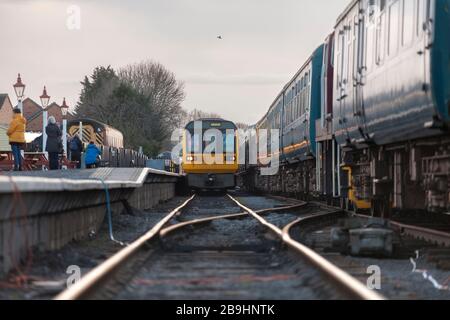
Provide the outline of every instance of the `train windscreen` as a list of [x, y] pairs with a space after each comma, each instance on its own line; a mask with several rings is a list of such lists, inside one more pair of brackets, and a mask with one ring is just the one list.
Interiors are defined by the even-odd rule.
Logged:
[[230, 122], [205, 122], [199, 121], [203, 124], [194, 127], [194, 123], [192, 123], [186, 127], [186, 147], [187, 153], [209, 153], [214, 154], [219, 153], [230, 154], [234, 154], [236, 149], [236, 140], [235, 136], [236, 128], [234, 124]]

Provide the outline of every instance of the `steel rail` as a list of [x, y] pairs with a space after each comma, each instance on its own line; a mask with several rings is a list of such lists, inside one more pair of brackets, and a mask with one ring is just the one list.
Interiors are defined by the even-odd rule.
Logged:
[[[410, 224], [400, 222], [393, 220], [388, 220], [390, 227], [395, 230], [402, 234], [410, 236], [414, 238], [437, 244], [446, 247], [450, 247], [450, 233], [446, 232]], [[359, 214], [353, 214], [353, 216], [363, 219], [368, 219], [372, 217], [370, 216]]]
[[245, 206], [235, 199], [230, 195], [227, 196], [236, 203], [240, 207], [251, 215], [263, 225], [265, 226], [281, 239], [286, 244], [300, 254], [327, 276], [337, 284], [344, 290], [357, 299], [366, 300], [384, 300], [385, 298], [377, 293], [369, 289], [356, 279], [351, 276], [347, 273], [331, 263], [327, 260], [309, 248], [292, 239], [285, 229], [283, 231], [263, 218], [251, 209]]
[[91, 294], [105, 281], [122, 265], [127, 261], [141, 249], [151, 240], [153, 240], [164, 226], [169, 221], [195, 198], [195, 194], [184, 203], [172, 211], [145, 234], [131, 244], [114, 255], [82, 277], [80, 281], [58, 295], [53, 299], [58, 300], [77, 300], [86, 299]]
[[[449, 232], [433, 229], [426, 227], [422, 227], [417, 225], [405, 223], [389, 219], [387, 219], [391, 227], [402, 234], [406, 235], [432, 243], [446, 247], [450, 247], [450, 234]], [[296, 202], [300, 200], [281, 196], [265, 195], [270, 198], [282, 200]], [[350, 216], [366, 219], [371, 218], [371, 216], [360, 214], [350, 211], [346, 211]], [[337, 209], [338, 207], [327, 205], [317, 201], [313, 201], [309, 203], [316, 203], [327, 208], [332, 208]]]
[[[197, 219], [184, 222], [176, 224], [172, 226], [165, 228], [160, 231], [160, 237], [163, 238], [167, 236], [171, 233], [178, 230], [192, 225], [203, 224], [218, 220], [227, 219], [237, 219], [249, 216], [248, 211], [243, 213], [231, 214]], [[289, 206], [263, 209], [255, 212], [259, 214], [263, 214], [273, 212], [278, 212], [292, 210], [301, 208], [306, 206], [307, 202]]]
[[426, 241], [435, 243], [441, 245], [445, 247], [450, 247], [450, 233], [445, 232], [443, 231], [435, 230], [418, 226], [406, 224], [390, 220], [389, 223], [392, 227], [396, 229], [402, 234], [408, 235], [416, 238], [425, 240]]

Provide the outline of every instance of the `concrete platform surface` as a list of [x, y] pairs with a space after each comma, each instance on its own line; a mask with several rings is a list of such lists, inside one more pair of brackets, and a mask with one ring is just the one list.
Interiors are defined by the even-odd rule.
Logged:
[[178, 174], [147, 168], [99, 168], [97, 169], [73, 170], [43, 171], [15, 172], [2, 172], [0, 175], [0, 193], [9, 193], [15, 190], [23, 192], [46, 191], [76, 191], [94, 189], [104, 189], [103, 181], [106, 183], [109, 189], [120, 188], [134, 188], [142, 186], [150, 175], [160, 177], [167, 177], [178, 178]]

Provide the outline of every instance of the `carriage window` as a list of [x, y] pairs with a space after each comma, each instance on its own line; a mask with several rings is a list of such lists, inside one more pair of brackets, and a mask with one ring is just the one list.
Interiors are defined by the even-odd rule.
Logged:
[[374, 53], [374, 39], [375, 41], [374, 35], [374, 31], [375, 29], [373, 24], [369, 24], [367, 28], [367, 33], [366, 50], [365, 54], [366, 66], [367, 71], [373, 70], [372, 69]]
[[305, 99], [306, 111], [309, 111], [310, 101], [310, 88], [309, 86], [307, 91], [306, 89]]
[[292, 100], [289, 105], [289, 123], [292, 123], [293, 121], [293, 107]]
[[378, 19], [377, 25], [376, 44], [376, 60], [377, 64], [381, 64], [384, 60], [385, 56], [385, 45], [386, 41], [385, 37], [386, 19], [386, 13], [384, 12], [383, 11]]
[[334, 67], [334, 36], [331, 41], [330, 59], [329, 60], [331, 61], [329, 62], [331, 67]]
[[340, 75], [341, 57], [341, 51], [339, 50], [337, 50], [336, 57], [336, 63], [337, 61], [336, 68], [335, 76], [336, 78], [336, 85], [333, 87], [335, 87], [337, 92], [341, 91], [340, 90]]
[[345, 28], [345, 26], [343, 30], [344, 33], [342, 39], [343, 43], [342, 48], [343, 53], [342, 72], [342, 87], [347, 87], [348, 79], [348, 62], [349, 54], [347, 46], [347, 32]]
[[360, 60], [359, 45], [358, 40], [359, 42], [358, 36], [359, 32], [358, 32], [360, 27], [359, 24], [363, 22], [359, 22], [359, 18], [356, 14], [354, 17], [354, 29], [352, 42], [353, 50], [353, 70], [352, 77], [353, 79], [357, 79], [358, 71], [359, 66], [360, 68]]
[[415, 10], [414, 5], [415, 1], [409, 0], [403, 0], [403, 45], [407, 45], [412, 41], [414, 32], [414, 16], [415, 18], [414, 12]]
[[344, 32], [342, 29], [339, 33], [340, 38], [338, 43], [339, 43], [338, 65], [338, 69], [337, 72], [338, 78], [337, 80], [338, 84], [336, 87], [339, 93], [341, 88], [345, 85], [343, 84], [344, 70], [344, 58], [345, 52], [344, 54], [345, 41]]
[[291, 111], [292, 113], [292, 120], [293, 122], [296, 118], [295, 117], [295, 100], [293, 100], [292, 103]]
[[418, 36], [422, 35], [424, 29], [424, 25], [427, 21], [428, 17], [430, 17], [430, 13], [431, 7], [430, 0], [417, 0], [417, 18], [416, 31]]
[[419, 36], [421, 35], [423, 30], [424, 14], [425, 10], [424, 9], [424, 0], [416, 0], [417, 4], [417, 17], [416, 32], [417, 36]]
[[399, 10], [400, 6], [399, 4], [400, 2], [401, 1], [397, 0], [390, 6], [389, 11], [389, 45], [388, 52], [389, 50], [389, 55], [392, 55], [396, 53], [398, 48], [399, 38], [399, 32], [398, 28], [399, 24]]

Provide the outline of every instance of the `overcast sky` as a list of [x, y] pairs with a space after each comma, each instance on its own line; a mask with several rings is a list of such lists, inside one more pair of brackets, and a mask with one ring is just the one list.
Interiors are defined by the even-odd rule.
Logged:
[[[72, 107], [77, 102], [81, 87], [79, 82], [98, 65], [119, 67], [149, 59], [160, 62], [176, 74], [179, 80], [184, 81], [187, 98], [182, 106], [188, 110], [196, 108], [221, 114], [227, 119], [253, 124], [262, 117], [279, 91], [332, 29], [337, 17], [350, 0], [109, 0], [0, 0], [0, 28], [1, 32], [0, 63], [0, 93], [9, 93], [14, 103], [16, 99], [12, 86], [19, 71], [27, 86], [26, 95], [38, 102], [44, 83], [53, 99], [60, 104], [64, 96]], [[71, 4], [81, 8], [81, 30], [69, 30], [66, 23], [71, 16], [66, 11]], [[216, 39], [219, 34], [224, 40]]]

